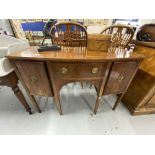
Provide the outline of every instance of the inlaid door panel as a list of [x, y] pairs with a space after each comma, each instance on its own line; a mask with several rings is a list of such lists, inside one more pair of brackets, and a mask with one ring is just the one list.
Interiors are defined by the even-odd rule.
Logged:
[[19, 61], [15, 62], [18, 69], [25, 83], [29, 90], [32, 95], [45, 96], [53, 96], [51, 90], [47, 75], [44, 64], [43, 62], [30, 62], [22, 61]]
[[137, 67], [137, 62], [131, 61], [129, 62], [114, 62], [113, 64], [109, 78], [105, 87], [104, 94], [120, 93], [124, 91], [128, 85], [130, 81], [130, 80], [135, 72], [135, 71]]

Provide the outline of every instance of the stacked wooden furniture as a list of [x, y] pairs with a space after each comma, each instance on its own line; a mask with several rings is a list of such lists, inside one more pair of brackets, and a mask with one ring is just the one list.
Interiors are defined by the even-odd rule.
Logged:
[[135, 42], [132, 42], [136, 44], [134, 53], [141, 54], [142, 54], [146, 57], [145, 58], [141, 64], [134, 78], [125, 95], [123, 99], [124, 104], [127, 106], [131, 113], [131, 114], [136, 115], [146, 114], [155, 113], [155, 44], [154, 42], [150, 42], [134, 41]]

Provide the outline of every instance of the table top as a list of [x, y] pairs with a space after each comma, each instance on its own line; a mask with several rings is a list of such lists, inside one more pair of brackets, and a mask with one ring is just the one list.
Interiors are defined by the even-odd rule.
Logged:
[[94, 51], [90, 51], [86, 49], [88, 48], [82, 47], [64, 47], [60, 49], [62, 50], [56, 51], [50, 51], [38, 52], [37, 48], [36, 47], [32, 47], [22, 51], [18, 51], [5, 56], [11, 60], [24, 60], [41, 61], [45, 61], [49, 60], [56, 61], [94, 61], [114, 61], [112, 60], [118, 61], [122, 61], [138, 59], [144, 59], [144, 56], [133, 52], [132, 53], [124, 51], [110, 52]]

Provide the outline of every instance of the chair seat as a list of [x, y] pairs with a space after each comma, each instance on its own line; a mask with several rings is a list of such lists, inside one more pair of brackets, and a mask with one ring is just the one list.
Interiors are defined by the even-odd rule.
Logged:
[[1, 77], [5, 76], [9, 74], [14, 70], [8, 59], [4, 57], [5, 58], [0, 58], [0, 77]]
[[7, 58], [5, 56], [11, 53], [18, 51], [23, 50], [29, 47], [29, 43], [27, 39], [22, 40], [12, 37], [5, 35], [0, 35], [0, 77], [2, 77], [7, 75], [11, 73], [14, 69]]
[[5, 57], [8, 51], [8, 47], [0, 47], [0, 58], [4, 57], [4, 55]]

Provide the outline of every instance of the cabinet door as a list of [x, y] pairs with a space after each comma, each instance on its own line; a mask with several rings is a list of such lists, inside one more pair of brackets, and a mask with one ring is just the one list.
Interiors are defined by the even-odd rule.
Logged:
[[21, 61], [17, 61], [19, 62], [15, 62], [18, 69], [25, 83], [29, 90], [32, 95], [45, 96], [52, 96], [52, 93], [50, 88], [50, 84], [48, 80], [48, 78], [45, 67], [43, 62], [31, 62]]
[[145, 106], [145, 107], [149, 107], [152, 108], [150, 107], [154, 108], [155, 106], [155, 94]]
[[105, 87], [104, 94], [120, 93], [124, 92], [130, 81], [137, 68], [137, 62], [132, 61], [130, 62], [114, 62], [112, 67], [110, 75], [107, 83]]

